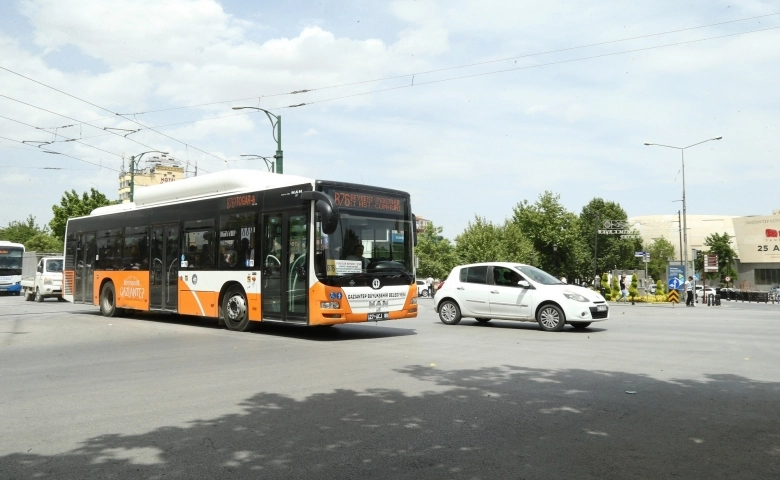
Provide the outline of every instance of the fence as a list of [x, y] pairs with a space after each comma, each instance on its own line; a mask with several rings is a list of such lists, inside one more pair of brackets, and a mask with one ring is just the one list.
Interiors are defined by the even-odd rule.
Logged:
[[719, 293], [720, 298], [724, 300], [733, 301], [764, 303], [774, 302], [777, 301], [775, 292], [738, 290], [730, 289], [721, 289]]

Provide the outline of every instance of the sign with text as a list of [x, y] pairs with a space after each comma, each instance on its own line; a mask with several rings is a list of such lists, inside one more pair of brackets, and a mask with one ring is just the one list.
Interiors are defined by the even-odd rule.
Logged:
[[[741, 263], [773, 263], [780, 262], [780, 215], [757, 217], [739, 217], [732, 219], [739, 258]], [[732, 248], [736, 247], [733, 242]]]
[[337, 206], [341, 208], [403, 213], [406, 199], [356, 192], [349, 192], [334, 190], [332, 195]]
[[704, 256], [704, 262], [703, 260], [704, 268], [704, 273], [713, 273], [718, 272], [718, 255], [709, 254]]

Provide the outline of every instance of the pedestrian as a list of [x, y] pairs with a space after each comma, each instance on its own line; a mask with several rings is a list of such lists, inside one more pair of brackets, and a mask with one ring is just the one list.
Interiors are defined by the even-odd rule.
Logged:
[[686, 280], [684, 284], [686, 295], [686, 306], [694, 307], [693, 286], [693, 277], [689, 276], [687, 280]]
[[563, 284], [567, 284], [567, 280], [565, 275], [562, 275], [560, 279], [560, 280]]
[[627, 304], [628, 300], [628, 293], [625, 281], [626, 276], [622, 275], [620, 279], [619, 285], [620, 291], [620, 296], [617, 301], [618, 303], [622, 298]]
[[426, 283], [429, 293], [429, 297], [433, 297], [434, 291], [434, 279], [430, 276], [426, 279]]

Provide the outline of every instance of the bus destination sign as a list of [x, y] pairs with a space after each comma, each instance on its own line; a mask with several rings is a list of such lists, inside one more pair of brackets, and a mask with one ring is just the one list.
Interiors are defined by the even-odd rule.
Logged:
[[238, 195], [226, 198], [226, 209], [232, 209], [236, 208], [252, 206], [257, 205], [255, 194], [246, 194], [242, 195]]
[[363, 209], [396, 212], [402, 212], [402, 199], [389, 197], [380, 196], [363, 193], [358, 193], [338, 191], [334, 191], [333, 195], [336, 205], [340, 207], [355, 209]]

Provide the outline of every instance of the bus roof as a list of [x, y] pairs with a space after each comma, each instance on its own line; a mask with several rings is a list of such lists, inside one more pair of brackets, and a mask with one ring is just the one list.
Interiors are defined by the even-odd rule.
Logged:
[[24, 249], [25, 248], [23, 244], [19, 243], [11, 242], [3, 240], [0, 240], [0, 247], [5, 247], [7, 248], [12, 247]]
[[314, 180], [308, 178], [290, 175], [285, 175], [253, 170], [233, 169], [184, 179], [168, 183], [140, 188], [134, 192], [134, 202], [113, 205], [96, 208], [91, 214], [92, 216], [103, 215], [158, 205], [173, 204], [188, 201], [223, 196], [245, 192], [261, 191], [267, 189], [306, 184], [312, 184]]

